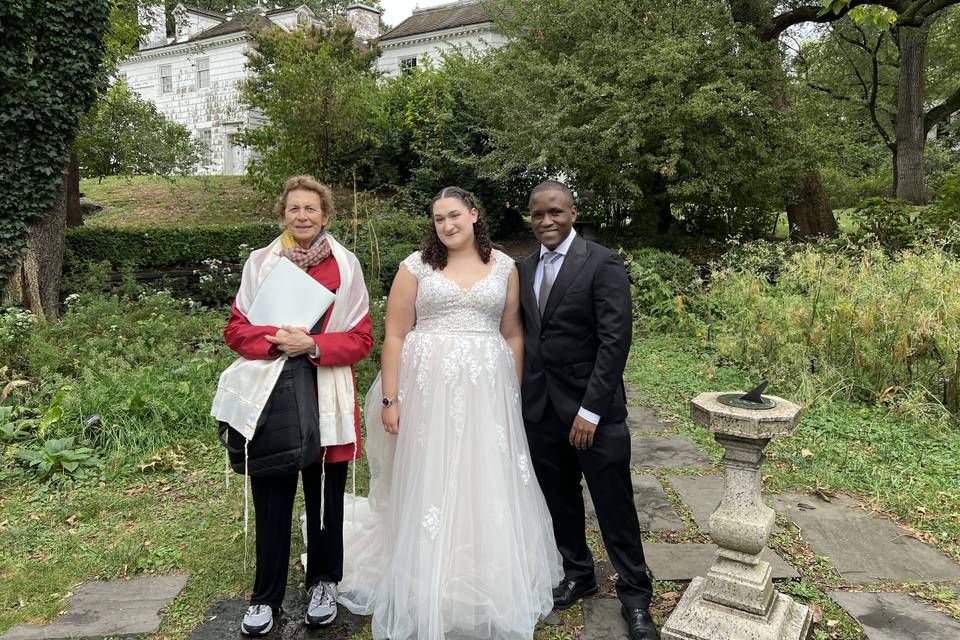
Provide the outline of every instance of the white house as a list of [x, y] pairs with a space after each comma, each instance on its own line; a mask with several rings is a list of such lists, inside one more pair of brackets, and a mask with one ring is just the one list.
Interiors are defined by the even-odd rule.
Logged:
[[459, 47], [473, 46], [478, 51], [502, 46], [508, 42], [507, 38], [496, 32], [492, 6], [482, 0], [462, 0], [452, 3], [421, 9], [416, 9], [411, 16], [376, 40], [382, 49], [377, 68], [385, 75], [399, 75], [403, 69], [415, 67], [426, 59], [437, 61], [439, 52]]
[[[251, 33], [261, 29], [278, 27], [286, 31], [320, 23], [306, 5], [270, 10], [258, 8], [232, 16], [180, 5], [173, 11], [176, 23], [173, 36], [168, 36], [163, 3], [140, 3], [140, 22], [148, 24], [151, 29], [137, 53], [120, 64], [119, 74], [140, 96], [155, 103], [159, 111], [175, 121], [186, 126], [193, 136], [206, 144], [207, 151], [198, 172], [210, 174], [241, 175], [245, 172], [249, 151], [234, 143], [234, 137], [241, 128], [260, 125], [264, 117], [240, 104], [238, 83], [250, 73], [245, 66], [252, 41]], [[346, 17], [356, 31], [358, 39], [373, 40], [379, 33], [380, 11], [361, 4], [354, 4], [346, 9]]]

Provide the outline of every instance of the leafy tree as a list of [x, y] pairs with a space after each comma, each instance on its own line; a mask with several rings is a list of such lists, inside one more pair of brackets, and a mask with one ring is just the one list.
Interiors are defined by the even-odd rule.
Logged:
[[257, 157], [248, 167], [248, 175], [263, 193], [277, 193], [287, 175], [308, 172], [327, 182], [342, 183], [351, 180], [355, 171], [363, 169], [369, 159], [366, 152], [373, 138], [368, 126], [371, 115], [375, 85], [374, 65], [378, 51], [362, 49], [355, 44], [353, 30], [338, 26], [328, 30], [314, 28], [287, 33], [278, 29], [254, 34], [256, 45], [247, 62], [252, 76], [241, 86], [241, 96], [248, 106], [261, 112], [269, 120], [264, 125], [241, 132], [240, 141], [256, 151]]
[[[846, 17], [831, 24], [821, 37], [805, 44], [797, 58], [796, 66], [808, 85], [841, 105], [833, 108], [855, 119], [874, 132], [875, 139], [882, 143], [892, 155], [891, 167], [896, 170], [899, 145], [897, 133], [899, 76], [901, 56], [895, 31], [897, 15], [893, 10], [877, 7], [859, 7], [849, 12]], [[928, 50], [923, 69], [923, 86], [928, 108], [924, 118], [924, 139], [934, 125], [941, 124], [948, 115], [950, 94], [960, 85], [960, 44], [960, 7], [951, 7], [931, 16]], [[899, 173], [893, 170], [893, 193], [899, 193]]]
[[374, 125], [377, 135], [373, 178], [379, 183], [402, 186], [417, 210], [425, 211], [428, 203], [439, 190], [450, 185], [460, 186], [474, 193], [483, 205], [486, 219], [493, 235], [502, 235], [522, 225], [521, 212], [525, 212], [526, 197], [537, 179], [523, 172], [506, 172], [498, 176], [485, 175], [483, 159], [493, 150], [488, 134], [493, 114], [481, 97], [497, 80], [489, 55], [483, 56], [470, 51], [451, 51], [443, 54], [437, 64], [419, 65], [405, 74], [387, 79], [379, 87]]
[[202, 150], [200, 142], [192, 139], [186, 127], [171, 120], [158, 111], [153, 102], [141, 98], [122, 81], [116, 83], [99, 96], [97, 103], [83, 120], [75, 142], [81, 172], [86, 177], [99, 177], [115, 175], [165, 175], [190, 173], [200, 160]]
[[101, 76], [97, 74], [105, 54], [104, 36], [108, 27], [109, 3], [105, 0], [61, 0], [55, 3], [36, 0], [16, 0], [0, 3], [0, 148], [4, 149], [0, 157], [0, 288], [13, 272], [18, 275], [7, 291], [29, 307], [53, 317], [57, 313], [65, 215], [63, 180], [70, 146], [81, 118], [92, 104]]
[[784, 74], [776, 72], [775, 52], [742, 35], [722, 3], [704, 0], [679, 3], [662, 0], [592, 2], [585, 0], [548, 0], [541, 2], [508, 2], [513, 15], [503, 19], [502, 29], [516, 41], [498, 54], [496, 84], [486, 94], [496, 117], [488, 169], [497, 173], [527, 171], [566, 175], [581, 191], [592, 195], [592, 210], [616, 224], [652, 216], [664, 232], [674, 217], [690, 231], [715, 234], [769, 232], [770, 211], [779, 206], [785, 171], [790, 166], [789, 121], [768, 95], [771, 87], [785, 87]]
[[[896, 143], [894, 170], [897, 195], [915, 203], [926, 203], [927, 196], [923, 172], [923, 156], [926, 134], [933, 125], [960, 109], [960, 86], [955, 86], [945, 99], [925, 113], [924, 70], [931, 27], [947, 8], [960, 4], [960, 0], [821, 0], [817, 2], [801, 2], [775, 3], [768, 0], [728, 0], [736, 20], [751, 27], [760, 41], [775, 41], [787, 28], [806, 22], [831, 23], [862, 7], [882, 8], [894, 13], [893, 31], [900, 57], [896, 94], [896, 118], [894, 136]], [[784, 9], [779, 14], [774, 11], [779, 8]]]

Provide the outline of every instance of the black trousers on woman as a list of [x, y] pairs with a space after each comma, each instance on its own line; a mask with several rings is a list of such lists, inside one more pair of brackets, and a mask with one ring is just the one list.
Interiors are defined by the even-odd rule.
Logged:
[[[256, 518], [256, 575], [250, 604], [266, 604], [277, 609], [282, 603], [286, 589], [290, 556], [292, 519], [298, 476], [251, 478]], [[348, 468], [348, 462], [342, 462], [322, 465], [318, 462], [302, 470], [303, 485], [307, 518], [307, 571], [305, 584], [310, 587], [320, 581], [341, 582], [343, 570], [343, 500]], [[323, 518], [324, 528], [320, 528], [321, 470], [325, 466]]]
[[[278, 609], [284, 598], [288, 574], [294, 503], [298, 481], [298, 473], [274, 477], [251, 477], [256, 529], [256, 575], [250, 603], [254, 605], [264, 604]], [[343, 500], [349, 462], [323, 464], [318, 461], [301, 470], [307, 520], [307, 563], [306, 586], [311, 587], [320, 581], [340, 582], [343, 570]], [[298, 429], [302, 420], [317, 425], [316, 368], [303, 357], [288, 360], [259, 421], [258, 428], [284, 429], [294, 427]], [[323, 528], [321, 528], [321, 499], [323, 515]]]

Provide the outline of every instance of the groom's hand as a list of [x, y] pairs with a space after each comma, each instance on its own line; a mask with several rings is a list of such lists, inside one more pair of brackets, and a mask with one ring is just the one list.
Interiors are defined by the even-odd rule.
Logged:
[[582, 450], [588, 449], [592, 446], [595, 433], [597, 427], [579, 415], [577, 415], [574, 420], [573, 426], [570, 433], [569, 439], [570, 443], [574, 448]]

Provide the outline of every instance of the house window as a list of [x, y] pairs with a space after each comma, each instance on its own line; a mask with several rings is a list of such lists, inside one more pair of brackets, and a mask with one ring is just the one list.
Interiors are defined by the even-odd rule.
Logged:
[[212, 133], [211, 129], [202, 129], [198, 131], [198, 137], [202, 146], [201, 153], [201, 166], [209, 166], [212, 162]]
[[160, 90], [161, 94], [173, 93], [173, 85], [172, 66], [168, 64], [160, 66]]
[[127, 79], [127, 74], [124, 72], [118, 72], [117, 75], [117, 81], [119, 82], [126, 83]]
[[210, 86], [209, 58], [198, 58], [196, 62], [197, 76], [196, 84], [198, 89], [201, 88], [206, 88]]
[[417, 59], [414, 55], [413, 57], [401, 58], [399, 62], [399, 66], [402, 73], [407, 73], [411, 71], [416, 68], [417, 64]]

